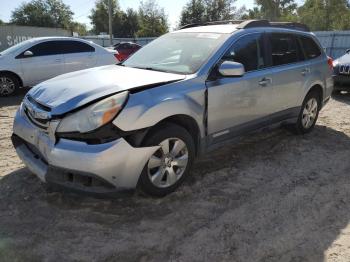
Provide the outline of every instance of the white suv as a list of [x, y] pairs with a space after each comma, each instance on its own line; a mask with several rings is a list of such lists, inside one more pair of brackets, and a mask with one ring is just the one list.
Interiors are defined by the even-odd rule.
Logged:
[[65, 37], [46, 37], [44, 38], [37, 38], [28, 40], [11, 47], [0, 53], [0, 96], [7, 96], [15, 93], [19, 87], [32, 86], [61, 74], [103, 65], [117, 64], [118, 60], [115, 56], [116, 52], [113, 50], [108, 50], [91, 42], [75, 38]]

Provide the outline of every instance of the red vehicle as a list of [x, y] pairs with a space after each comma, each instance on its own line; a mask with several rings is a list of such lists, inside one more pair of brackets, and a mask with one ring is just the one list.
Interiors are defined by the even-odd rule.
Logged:
[[113, 48], [118, 52], [116, 55], [116, 56], [119, 61], [123, 61], [125, 60], [131, 55], [141, 48], [142, 46], [138, 44], [131, 42], [121, 42], [113, 46]]

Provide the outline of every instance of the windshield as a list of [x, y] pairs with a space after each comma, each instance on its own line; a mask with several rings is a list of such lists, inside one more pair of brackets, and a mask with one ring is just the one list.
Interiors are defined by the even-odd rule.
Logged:
[[12, 46], [5, 50], [1, 52], [0, 51], [0, 55], [4, 55], [12, 53], [17, 51], [18, 50], [22, 49], [23, 46], [28, 45], [26, 44], [32, 40], [27, 40]]
[[196, 72], [207, 60], [211, 55], [229, 36], [225, 34], [211, 33], [169, 33], [153, 41], [141, 49], [128, 59], [122, 65], [129, 67], [141, 68], [145, 69], [183, 74], [191, 74]]

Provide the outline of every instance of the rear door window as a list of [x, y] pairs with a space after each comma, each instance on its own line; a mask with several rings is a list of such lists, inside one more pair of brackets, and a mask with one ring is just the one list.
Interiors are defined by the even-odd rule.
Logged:
[[77, 41], [67, 40], [63, 40], [65, 41], [60, 41], [62, 52], [65, 54], [75, 53], [94, 52], [95, 50], [95, 48], [85, 43]]
[[303, 57], [295, 36], [293, 34], [277, 33], [271, 33], [270, 36], [271, 55], [272, 61], [272, 66], [277, 66], [281, 65], [294, 63], [303, 60]]
[[257, 70], [265, 67], [265, 61], [263, 51], [263, 34], [248, 34], [250, 35], [243, 36], [235, 42], [229, 50], [225, 54], [222, 59], [237, 62], [243, 64], [246, 72]]
[[299, 38], [304, 51], [305, 57], [308, 59], [312, 59], [317, 57], [321, 55], [321, 51], [319, 47], [315, 42], [314, 40], [309, 37], [304, 36], [300, 36]]

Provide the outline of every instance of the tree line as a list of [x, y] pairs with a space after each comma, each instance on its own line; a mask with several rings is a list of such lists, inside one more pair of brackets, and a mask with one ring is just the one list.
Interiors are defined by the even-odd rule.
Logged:
[[[74, 14], [68, 5], [64, 4], [62, 0], [33, 0], [27, 3], [23, 3], [12, 12], [11, 18], [9, 24], [23, 25], [28, 26], [33, 26], [54, 27], [67, 29], [79, 33], [79, 35], [93, 34], [108, 33], [108, 19], [109, 15], [108, 8], [108, 0], [97, 0], [94, 7], [91, 11], [89, 17], [92, 27], [90, 31], [85, 24], [74, 21], [73, 16]], [[114, 37], [155, 37], [163, 34], [169, 31], [169, 26], [168, 19], [163, 8], [159, 6], [156, 0], [151, 0], [141, 1], [138, 11], [130, 8], [125, 11], [121, 9], [118, 0], [112, 0], [112, 17], [113, 33]]]
[[295, 0], [255, 0], [255, 6], [248, 10], [244, 6], [238, 9], [235, 6], [236, 0], [190, 0], [183, 9], [180, 19], [180, 25], [192, 23], [198, 23], [210, 21], [236, 19], [240, 20], [249, 19], [266, 19], [270, 21], [300, 22], [309, 26], [312, 31], [345, 30], [350, 30], [350, 3], [346, 0], [305, 0], [303, 4], [298, 6]]
[[[188, 0], [180, 15], [177, 27], [188, 24], [222, 20], [266, 19], [272, 21], [288, 21], [306, 23], [313, 31], [330, 30], [350, 30], [350, 3], [346, 0], [305, 0], [303, 4], [298, 5], [295, 0], [255, 0], [255, 4], [253, 8], [249, 9], [245, 7], [237, 7], [236, 0]], [[74, 21], [73, 16], [74, 14], [68, 5], [64, 4], [62, 0], [33, 0], [22, 4], [12, 12], [10, 24], [34, 26], [54, 27], [58, 27], [77, 32], [81, 35], [92, 34], [108, 33], [108, 0], [97, 0], [94, 7], [91, 11], [89, 17], [92, 27], [90, 31], [87, 30], [87, 25]], [[113, 33], [114, 37], [156, 37], [169, 31], [169, 23], [168, 18], [163, 8], [159, 6], [157, 0], [149, 0], [141, 1], [138, 10], [130, 8], [126, 10], [121, 10], [118, 0], [112, 0], [112, 15]], [[0, 19], [0, 24], [4, 23]]]

